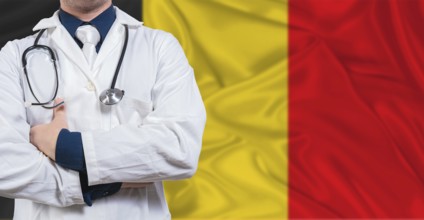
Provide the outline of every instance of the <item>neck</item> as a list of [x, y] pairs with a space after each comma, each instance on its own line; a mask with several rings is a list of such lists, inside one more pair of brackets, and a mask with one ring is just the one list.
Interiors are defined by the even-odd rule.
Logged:
[[112, 2], [107, 0], [104, 4], [100, 5], [97, 7], [88, 9], [88, 8], [75, 7], [75, 5], [67, 4], [61, 4], [61, 9], [68, 13], [85, 22], [89, 22], [95, 18], [111, 6]]

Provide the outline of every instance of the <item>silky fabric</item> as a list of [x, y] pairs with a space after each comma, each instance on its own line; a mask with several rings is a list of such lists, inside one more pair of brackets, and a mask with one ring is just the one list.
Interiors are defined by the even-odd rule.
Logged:
[[96, 46], [100, 40], [100, 34], [96, 28], [94, 26], [90, 25], [81, 25], [76, 31], [76, 37], [83, 43], [83, 47], [82, 50], [85, 57], [87, 61], [89, 66], [92, 67], [97, 56]]
[[196, 78], [206, 105], [208, 117], [203, 146], [198, 172], [194, 178], [178, 182], [166, 182], [166, 190], [171, 212], [175, 218], [213, 219], [235, 219], [266, 218], [281, 219], [287, 217], [287, 59], [287, 1], [259, 0], [226, 0], [208, 1], [186, 0], [182, 1], [164, 0], [143, 0], [143, 16], [147, 25], [166, 30], [172, 33], [178, 38], [195, 70]]
[[327, 219], [360, 218], [397, 219], [424, 218], [424, 99], [424, 30], [421, 22], [424, 18], [424, 1], [411, 1], [395, 0], [391, 1], [371, 0], [364, 1], [350, 0], [294, 0], [289, 2], [289, 19], [290, 23], [289, 40], [289, 80], [289, 132], [289, 167], [290, 171], [289, 212], [291, 218]]
[[[140, 22], [115, 7], [116, 19], [104, 41], [92, 68], [88, 66], [81, 49], [61, 23], [56, 11], [51, 18], [42, 19], [33, 30], [47, 29], [40, 39], [39, 44], [51, 47], [57, 55], [60, 79], [59, 96], [64, 98], [69, 131], [81, 131], [89, 186], [114, 182], [149, 183], [145, 188], [123, 189], [116, 193], [94, 201], [90, 208], [83, 201], [79, 176], [78, 172], [66, 169], [53, 162], [29, 142], [30, 127], [51, 122], [54, 111], [38, 107], [25, 108], [24, 101], [36, 102], [25, 79], [21, 62], [21, 57], [24, 50], [33, 45], [37, 34], [7, 43], [0, 53], [0, 93], [4, 95], [0, 100], [0, 189], [0, 196], [15, 198], [15, 208], [14, 219], [19, 220], [74, 220], [103, 219], [107, 220], [136, 219], [154, 219], [163, 220], [171, 218], [163, 190], [162, 181], [189, 178], [196, 172], [206, 115], [200, 93], [196, 84], [193, 70], [188, 62], [178, 41], [171, 34], [143, 26]], [[125, 96], [118, 105], [106, 106], [98, 100], [99, 95], [105, 88], [109, 88], [123, 47], [126, 32], [124, 24], [128, 26], [129, 46], [121, 67], [122, 74], [117, 78], [117, 87], [125, 89]], [[44, 92], [55, 80], [44, 76], [44, 71], [33, 70], [30, 76], [32, 88], [36, 94]], [[45, 57], [45, 53], [38, 53], [37, 57]]]

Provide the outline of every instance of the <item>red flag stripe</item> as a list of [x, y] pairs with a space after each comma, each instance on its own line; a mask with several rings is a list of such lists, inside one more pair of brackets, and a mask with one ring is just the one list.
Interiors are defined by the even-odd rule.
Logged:
[[381, 217], [399, 218], [404, 217], [424, 217], [424, 61], [424, 30], [422, 26], [424, 6], [424, 1], [389, 1], [371, 0], [367, 1], [347, 0], [297, 0], [289, 2], [289, 95], [289, 216], [293, 218], [307, 217], [320, 218], [328, 217], [347, 218], [366, 217]]

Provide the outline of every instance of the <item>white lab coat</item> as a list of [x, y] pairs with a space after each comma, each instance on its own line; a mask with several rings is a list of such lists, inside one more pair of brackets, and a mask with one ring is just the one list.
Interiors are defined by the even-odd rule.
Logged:
[[[43, 19], [35, 26], [34, 30], [47, 29], [39, 43], [52, 47], [57, 54], [61, 81], [58, 95], [65, 99], [69, 127], [71, 131], [81, 131], [89, 181], [89, 185], [117, 182], [155, 182], [143, 189], [123, 189], [114, 195], [105, 197], [95, 201], [92, 207], [85, 205], [82, 196], [78, 173], [61, 167], [50, 160], [29, 143], [29, 132], [31, 126], [50, 122], [53, 111], [37, 107], [24, 108], [24, 100], [35, 102], [29, 90], [23, 74], [21, 59], [23, 51], [34, 43], [35, 35], [7, 43], [0, 53], [0, 196], [16, 198], [15, 219], [21, 220], [32, 219], [48, 220], [73, 219], [145, 219], [149, 220], [171, 219], [164, 195], [162, 180], [171, 180], [191, 177], [196, 170], [201, 147], [201, 141], [206, 117], [203, 103], [192, 70], [178, 42], [172, 35], [165, 32], [144, 27], [140, 22], [115, 7], [117, 17], [103, 44], [92, 69], [88, 65], [81, 50], [61, 24], [57, 12], [51, 18]], [[99, 94], [110, 86], [117, 63], [123, 46], [124, 28], [123, 24], [129, 24], [129, 42], [116, 87], [125, 90], [125, 95], [121, 103], [113, 106], [105, 106], [98, 101]], [[52, 94], [44, 88], [50, 88], [54, 78], [44, 76], [36, 71], [29, 74], [37, 94]]]

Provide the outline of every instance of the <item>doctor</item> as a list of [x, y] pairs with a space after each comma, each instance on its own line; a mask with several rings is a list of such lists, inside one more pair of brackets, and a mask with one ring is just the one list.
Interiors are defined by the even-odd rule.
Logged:
[[[143, 26], [140, 22], [113, 6], [111, 0], [60, 0], [61, 8], [50, 18], [41, 20], [34, 28], [38, 33], [19, 40], [8, 42], [0, 53], [0, 196], [16, 198], [14, 219], [38, 219], [42, 220], [55, 219], [145, 219], [171, 219], [163, 191], [162, 181], [189, 178], [196, 172], [206, 115], [202, 100], [191, 68], [178, 41], [171, 34]], [[57, 78], [54, 69], [47, 71], [47, 66], [54, 67], [49, 59], [39, 58], [48, 55], [48, 49], [36, 49], [24, 54], [27, 49], [35, 45], [45, 45], [51, 49], [56, 60]], [[117, 103], [104, 103], [104, 91], [113, 87], [124, 91], [117, 97]], [[40, 102], [49, 102], [41, 107]]]

